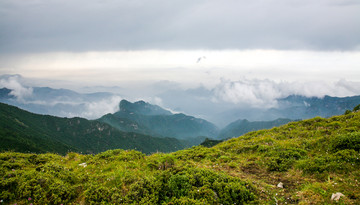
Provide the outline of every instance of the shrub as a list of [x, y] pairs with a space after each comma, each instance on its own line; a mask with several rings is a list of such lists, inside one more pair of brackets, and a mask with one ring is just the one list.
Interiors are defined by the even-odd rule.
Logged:
[[335, 137], [331, 140], [330, 145], [332, 151], [335, 152], [340, 151], [338, 150], [352, 149], [358, 152], [360, 151], [360, 132], [354, 132], [356, 133], [351, 133], [347, 134], [339, 135]]
[[182, 196], [186, 196], [190, 190], [191, 186], [190, 181], [188, 176], [184, 174], [177, 174], [172, 176], [171, 176], [168, 182], [168, 187], [172, 196], [178, 198]]
[[268, 168], [269, 171], [278, 171], [283, 172], [281, 171], [286, 171], [290, 168], [291, 168], [295, 161], [298, 160], [307, 153], [305, 151], [301, 149], [294, 148], [292, 149], [279, 149], [273, 150], [270, 152], [266, 154], [267, 158], [266, 164]]
[[68, 203], [74, 199], [75, 199], [77, 195], [76, 190], [76, 186], [70, 182], [74, 182], [73, 179], [69, 179], [68, 177], [72, 178], [72, 176], [67, 175], [70, 173], [64, 173], [61, 169], [57, 176], [54, 176], [54, 169], [46, 169], [48, 170], [35, 171], [37, 170], [28, 171], [18, 178], [19, 183], [17, 187], [16, 192], [17, 198], [21, 199], [32, 198], [34, 203], [41, 204], [53, 204]]
[[353, 110], [354, 112], [360, 110], [360, 104], [356, 106], [353, 108]]
[[161, 185], [156, 179], [152, 178], [151, 179], [147, 178], [143, 178], [132, 184], [125, 198], [126, 202], [126, 203], [147, 204], [159, 204], [159, 193], [162, 186]]
[[90, 185], [85, 191], [85, 199], [88, 204], [97, 204], [111, 202], [111, 196], [112, 194], [108, 188], [100, 184], [97, 184], [93, 183], [95, 184], [90, 184]]

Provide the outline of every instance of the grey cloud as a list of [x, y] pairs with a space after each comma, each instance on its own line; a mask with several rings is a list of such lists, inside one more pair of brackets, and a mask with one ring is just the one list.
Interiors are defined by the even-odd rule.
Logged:
[[358, 48], [360, 44], [360, 16], [359, 12], [360, 6], [356, 1], [325, 0], [313, 1], [294, 1], [278, 0], [264, 1], [260, 0], [248, 1], [227, 0], [221, 1], [212, 0], [208, 1], [202, 0], [197, 1], [183, 0], [166, 1], [160, 0], [143, 0], [129, 1], [125, 0], [89, 1], [31, 0], [27, 1], [15, 0], [2, 0], [0, 4], [0, 28], [0, 52], [66, 51], [155, 49], [250, 49], [254, 48], [275, 49], [301, 49], [350, 50]]

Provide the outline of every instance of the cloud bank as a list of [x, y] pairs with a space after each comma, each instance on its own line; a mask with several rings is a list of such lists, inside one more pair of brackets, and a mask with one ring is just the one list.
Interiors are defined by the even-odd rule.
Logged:
[[31, 87], [27, 87], [23, 86], [20, 82], [21, 76], [17, 75], [11, 75], [7, 76], [1, 76], [0, 81], [0, 88], [4, 87], [9, 89], [11, 90], [10, 95], [15, 96], [18, 101], [20, 102], [24, 102], [25, 98], [31, 97], [33, 92], [33, 90]]
[[223, 80], [213, 90], [214, 95], [212, 100], [216, 102], [227, 102], [242, 106], [270, 108], [277, 106], [277, 100], [292, 95], [299, 95], [309, 97], [317, 97], [321, 98], [326, 95], [343, 97], [347, 96], [360, 95], [360, 83], [342, 80], [336, 82], [314, 81], [301, 82], [297, 81], [292, 82], [282, 81], [278, 82], [267, 79], [262, 80], [256, 79], [244, 79], [237, 81]]

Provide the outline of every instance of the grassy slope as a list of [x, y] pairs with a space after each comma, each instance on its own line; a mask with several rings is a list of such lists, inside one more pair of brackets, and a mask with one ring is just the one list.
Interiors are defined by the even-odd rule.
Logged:
[[[327, 119], [319, 118], [290, 123], [280, 127], [248, 133], [240, 137], [229, 140], [210, 148], [200, 146], [167, 154], [160, 153], [147, 156], [135, 151], [112, 150], [94, 156], [71, 153], [64, 157], [52, 154], [33, 155], [7, 152], [0, 154], [0, 164], [2, 179], [0, 187], [1, 193], [0, 198], [7, 202], [24, 204], [29, 202], [59, 204], [99, 203], [128, 204], [234, 204], [250, 203], [271, 204], [360, 204], [360, 111]], [[331, 193], [342, 192], [345, 196], [337, 203], [330, 200]], [[280, 182], [284, 183], [284, 189], [275, 186]], [[78, 165], [82, 163], [87, 163], [86, 168]]]

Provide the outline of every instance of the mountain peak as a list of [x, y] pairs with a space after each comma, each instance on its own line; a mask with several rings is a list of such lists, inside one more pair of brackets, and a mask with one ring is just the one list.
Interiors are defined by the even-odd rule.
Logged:
[[131, 113], [135, 113], [141, 115], [171, 115], [173, 114], [169, 111], [164, 109], [159, 106], [150, 104], [144, 101], [143, 100], [132, 103], [126, 100], [121, 100], [120, 105], [119, 103], [120, 112]]

